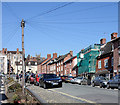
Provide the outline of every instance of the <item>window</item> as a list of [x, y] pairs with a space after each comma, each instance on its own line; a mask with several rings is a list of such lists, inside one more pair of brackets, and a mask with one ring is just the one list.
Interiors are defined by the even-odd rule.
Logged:
[[107, 68], [108, 66], [108, 59], [105, 59], [104, 62], [104, 67]]
[[66, 69], [65, 71], [65, 76], [66, 74]]
[[59, 66], [59, 70], [60, 72], [60, 68]]
[[65, 62], [65, 66], [66, 68], [66, 64]]
[[35, 62], [35, 65], [37, 65], [37, 62]]
[[63, 71], [63, 66], [61, 66], [61, 71]]
[[71, 74], [71, 70], [70, 68], [70, 72]]
[[98, 69], [101, 69], [101, 61], [102, 60], [98, 61]]
[[57, 71], [58, 73], [58, 69], [57, 67]]
[[59, 64], [60, 66], [60, 61]]
[[112, 51], [114, 51], [114, 45], [112, 43]]
[[61, 66], [63, 62], [61, 60]]
[[71, 62], [70, 60], [70, 64], [71, 66]]

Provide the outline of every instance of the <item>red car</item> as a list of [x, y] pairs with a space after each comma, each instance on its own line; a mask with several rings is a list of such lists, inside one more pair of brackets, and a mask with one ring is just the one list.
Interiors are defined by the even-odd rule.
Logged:
[[39, 83], [39, 80], [42, 74], [38, 73], [39, 74], [36, 74], [34, 81], [34, 85], [37, 85], [38, 87]]
[[29, 81], [30, 85], [32, 83], [34, 83], [35, 78], [35, 74], [31, 74], [29, 77]]
[[59, 77], [62, 79], [62, 82], [65, 82], [65, 78], [66, 79], [69, 77], [65, 75]]

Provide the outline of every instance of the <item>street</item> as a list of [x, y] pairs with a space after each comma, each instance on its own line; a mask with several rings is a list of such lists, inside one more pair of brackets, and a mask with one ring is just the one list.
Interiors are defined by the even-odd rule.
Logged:
[[72, 84], [68, 83], [63, 83], [63, 87], [61, 88], [56, 88], [44, 89], [38, 86], [34, 86], [33, 84], [27, 84], [27, 87], [33, 91], [43, 99], [47, 101], [45, 102], [54, 103], [118, 103], [118, 90], [116, 89], [106, 89], [97, 87], [93, 87], [85, 85]]

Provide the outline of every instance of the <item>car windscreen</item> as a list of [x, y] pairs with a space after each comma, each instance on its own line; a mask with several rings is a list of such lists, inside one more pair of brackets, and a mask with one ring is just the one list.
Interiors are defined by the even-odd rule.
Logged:
[[100, 80], [108, 80], [104, 77], [100, 77]]
[[46, 74], [45, 73], [44, 78], [58, 78], [57, 75], [53, 74]]
[[84, 77], [77, 77], [77, 79], [82, 79]]

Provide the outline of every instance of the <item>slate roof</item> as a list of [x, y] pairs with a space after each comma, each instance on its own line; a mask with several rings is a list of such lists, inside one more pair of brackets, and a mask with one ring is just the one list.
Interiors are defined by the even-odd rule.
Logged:
[[45, 61], [46, 60], [48, 59], [45, 59], [43, 60], [39, 62], [38, 61], [38, 65], [39, 65]]
[[74, 56], [64, 62], [65, 63], [69, 62], [70, 61], [76, 57], [78, 56]]
[[[16, 54], [18, 52], [16, 51], [7, 51], [7, 55], [9, 53]], [[19, 51], [20, 54], [22, 54], [22, 51]], [[6, 51], [3, 52], [6, 53]], [[1, 50], [0, 52], [2, 52]]]
[[51, 59], [52, 61], [52, 58], [48, 60], [44, 63], [41, 65], [44, 65], [50, 61]]

